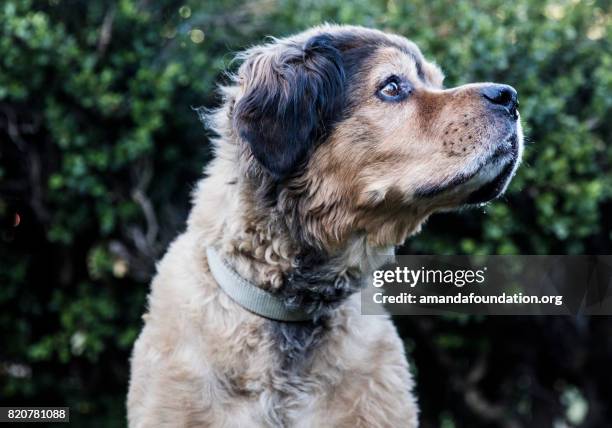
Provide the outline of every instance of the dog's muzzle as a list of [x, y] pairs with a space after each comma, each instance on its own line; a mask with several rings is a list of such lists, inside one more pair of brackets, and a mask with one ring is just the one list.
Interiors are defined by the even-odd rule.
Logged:
[[518, 165], [520, 153], [518, 136], [515, 132], [508, 139], [509, 144], [501, 145], [492, 156], [490, 162], [492, 163], [499, 162], [502, 167], [498, 174], [490, 181], [484, 184], [478, 189], [471, 193], [467, 198], [466, 204], [478, 204], [487, 202], [498, 197], [504, 192]]

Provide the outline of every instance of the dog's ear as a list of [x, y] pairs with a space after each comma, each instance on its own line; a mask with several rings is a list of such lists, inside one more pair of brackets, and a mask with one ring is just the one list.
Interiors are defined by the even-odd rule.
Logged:
[[248, 143], [254, 156], [276, 180], [280, 180], [291, 174], [306, 157], [313, 145], [329, 128], [341, 112], [344, 99], [345, 76], [340, 52], [334, 47], [332, 37], [326, 34], [313, 37], [301, 46], [283, 44], [273, 45], [247, 52], [247, 57], [238, 74], [243, 86], [243, 95], [238, 100], [234, 108], [233, 123], [238, 135]]

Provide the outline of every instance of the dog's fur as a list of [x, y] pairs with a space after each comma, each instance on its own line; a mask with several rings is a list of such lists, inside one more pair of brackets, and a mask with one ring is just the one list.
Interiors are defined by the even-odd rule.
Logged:
[[[487, 200], [502, 193], [515, 170], [522, 148], [520, 123], [500, 109], [493, 108], [480, 92], [488, 84], [474, 84], [443, 90], [440, 69], [425, 60], [417, 47], [406, 39], [366, 28], [324, 25], [292, 37], [252, 48], [240, 55], [242, 63], [231, 86], [222, 88], [225, 99], [221, 108], [206, 118], [218, 137], [214, 143], [217, 154], [195, 192], [187, 230], [169, 248], [153, 281], [144, 328], [134, 347], [128, 405], [130, 427], [176, 426], [247, 427], [417, 427], [417, 410], [403, 345], [388, 317], [361, 316], [358, 292], [363, 277], [381, 264], [383, 254], [416, 232], [432, 212]], [[311, 312], [312, 321], [299, 323], [271, 321], [246, 311], [220, 290], [208, 269], [205, 247], [214, 246], [241, 276], [282, 297], [289, 307], [299, 306]], [[408, 86], [406, 98], [389, 102], [380, 91], [390, 75], [399, 76]]]

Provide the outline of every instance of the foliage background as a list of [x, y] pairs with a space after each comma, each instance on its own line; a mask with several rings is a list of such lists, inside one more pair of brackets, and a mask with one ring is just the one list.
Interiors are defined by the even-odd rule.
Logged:
[[[218, 1], [130, 0], [88, 2], [84, 0], [6, 0], [0, 3], [0, 211], [3, 221], [0, 251], [0, 405], [68, 405], [76, 426], [111, 427], [123, 425], [129, 349], [140, 328], [147, 283], [169, 240], [183, 228], [190, 190], [209, 157], [207, 137], [191, 107], [216, 105], [215, 83], [222, 80], [234, 52], [261, 41], [265, 35], [283, 36], [324, 21], [367, 25], [407, 35], [447, 72], [446, 86], [485, 80], [507, 82], [519, 89], [522, 115], [529, 141], [524, 164], [505, 198], [482, 210], [436, 215], [422, 234], [410, 241], [405, 250], [428, 253], [553, 254], [610, 253], [612, 246], [612, 53], [610, 33], [611, 1], [486, 0], [481, 1], [281, 0]], [[405, 317], [396, 319], [416, 372], [424, 427], [604, 427], [612, 422], [612, 321], [608, 318]]]

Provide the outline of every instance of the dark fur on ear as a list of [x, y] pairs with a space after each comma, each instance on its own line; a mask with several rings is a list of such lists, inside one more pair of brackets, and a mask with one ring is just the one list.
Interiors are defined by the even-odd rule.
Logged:
[[334, 47], [332, 37], [326, 33], [311, 38], [302, 46], [269, 46], [258, 50], [247, 52], [246, 60], [239, 72], [245, 92], [235, 105], [233, 120], [239, 136], [248, 143], [254, 156], [276, 180], [281, 180], [294, 172], [315, 144], [329, 129], [340, 114], [344, 103], [345, 75], [340, 52]]

